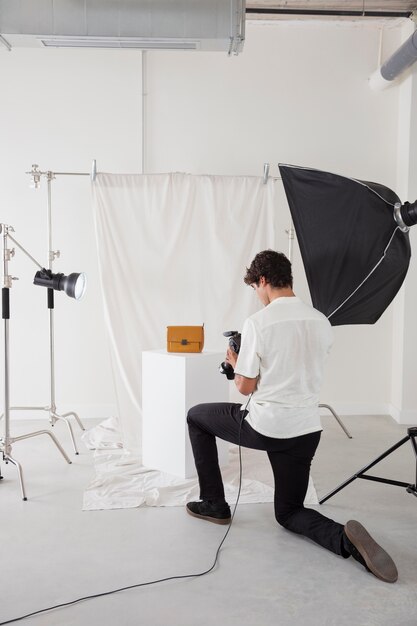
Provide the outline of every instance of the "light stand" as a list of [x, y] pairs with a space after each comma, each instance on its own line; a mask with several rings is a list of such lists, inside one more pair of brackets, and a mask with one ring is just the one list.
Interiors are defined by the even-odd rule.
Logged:
[[15, 437], [10, 436], [10, 381], [9, 358], [9, 331], [10, 309], [10, 291], [14, 277], [10, 276], [8, 272], [8, 264], [11, 258], [14, 254], [14, 250], [8, 249], [8, 237], [18, 245], [18, 247], [42, 269], [42, 267], [9, 233], [14, 232], [12, 227], [2, 224], [0, 227], [0, 233], [3, 229], [3, 268], [2, 309], [2, 318], [4, 321], [4, 434], [0, 439], [0, 450], [3, 460], [6, 464], [11, 463], [17, 468], [23, 500], [27, 500], [23, 479], [23, 474], [21, 464], [11, 456], [13, 444], [18, 441], [44, 434], [49, 436], [55, 444], [63, 456], [67, 463], [71, 464], [70, 460], [54, 435], [49, 430], [42, 430]]
[[[407, 429], [407, 436], [402, 439], [394, 445], [349, 478], [329, 493], [318, 502], [322, 504], [345, 487], [356, 479], [359, 478], [405, 488], [407, 492], [412, 494], [417, 497], [417, 445], [416, 441], [417, 433], [417, 427], [412, 427]], [[412, 484], [374, 476], [366, 475], [365, 472], [370, 469], [408, 441], [411, 443], [416, 459], [416, 482]]]
[[[377, 321], [397, 294], [406, 277], [411, 257], [411, 247], [408, 232], [409, 228], [417, 224], [417, 201], [402, 203], [395, 192], [382, 184], [347, 177], [311, 168], [280, 164], [279, 168], [293, 219], [295, 224], [312, 300], [316, 307], [331, 319], [332, 325], [361, 324], [372, 324]], [[417, 425], [407, 429], [407, 435], [349, 478], [319, 501], [323, 503], [357, 478], [360, 478], [405, 488], [407, 492], [417, 496], [417, 470], [414, 484], [369, 475], [365, 473], [409, 440], [417, 460]], [[323, 247], [326, 234], [330, 236]]]
[[[49, 343], [50, 365], [50, 402], [48, 406], [14, 406], [9, 409], [14, 410], [32, 410], [46, 411], [49, 415], [49, 422], [53, 428], [58, 420], [65, 422], [69, 432], [75, 454], [79, 454], [76, 444], [71, 423], [68, 417], [74, 417], [80, 428], [85, 431], [85, 429], [77, 413], [73, 411], [62, 414], [58, 413], [56, 404], [55, 383], [55, 354], [54, 331], [54, 304], [53, 291], [48, 289], [48, 296], [47, 305], [49, 313]], [[52, 271], [53, 261], [61, 256], [59, 250], [54, 251], [52, 241], [52, 182], [57, 175], [72, 176], [90, 176], [94, 181], [96, 174], [96, 162], [93, 160], [91, 173], [60, 172], [44, 171], [40, 171], [38, 165], [34, 164], [31, 171], [26, 173], [30, 175], [32, 179], [32, 186], [39, 189], [41, 177], [46, 177], [47, 183], [47, 227], [48, 249], [47, 253], [48, 269]]]
[[[344, 488], [358, 478], [405, 488], [407, 493], [410, 493], [417, 497], [417, 445], [416, 441], [417, 435], [417, 427], [411, 427], [407, 429], [407, 436], [402, 439], [354, 474], [330, 492], [318, 502], [322, 504]], [[371, 475], [365, 473], [408, 441], [411, 443], [416, 459], [416, 482], [412, 484]], [[417, 201], [412, 203], [406, 202], [402, 205], [399, 201], [394, 204], [393, 215], [394, 220], [402, 232], [407, 233], [410, 227], [417, 223]]]

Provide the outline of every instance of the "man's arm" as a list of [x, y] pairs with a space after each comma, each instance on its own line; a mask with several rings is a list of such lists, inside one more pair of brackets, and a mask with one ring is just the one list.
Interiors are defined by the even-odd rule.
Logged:
[[254, 392], [256, 389], [258, 381], [258, 377], [256, 378], [247, 378], [243, 376], [236, 374], [235, 377], [235, 383], [238, 389], [241, 394], [247, 396]]
[[[241, 394], [247, 396], [254, 392], [257, 386], [258, 380], [259, 377], [253, 378], [248, 378], [238, 374], [235, 374], [235, 383], [238, 390]], [[226, 360], [235, 370], [238, 355], [229, 347], [227, 351]]]

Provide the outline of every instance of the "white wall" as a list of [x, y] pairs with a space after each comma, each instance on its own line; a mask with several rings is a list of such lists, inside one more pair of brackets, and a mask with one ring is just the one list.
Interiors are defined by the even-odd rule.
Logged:
[[[378, 182], [396, 188], [396, 158], [398, 107], [398, 88], [376, 94], [369, 89], [368, 78], [377, 66], [380, 29], [371, 23], [300, 22], [296, 23], [248, 23], [245, 50], [241, 56], [230, 58], [221, 53], [147, 52], [147, 172], [180, 171], [195, 173], [262, 175], [263, 163], [286, 162], [320, 168]], [[0, 50], [0, 72], [3, 87], [0, 102], [2, 149], [0, 159], [2, 203], [0, 221], [14, 225], [17, 237], [36, 257], [45, 258], [46, 189], [30, 191], [25, 173], [35, 161], [44, 169], [59, 171], [89, 171], [92, 159], [96, 157], [99, 171], [137, 172], [141, 170], [141, 54], [133, 51]], [[79, 409], [81, 416], [106, 415], [114, 411], [115, 401], [98, 285], [88, 178], [57, 179], [53, 184], [55, 247], [62, 250], [62, 258], [54, 267], [65, 272], [85, 270], [89, 276], [89, 289], [84, 301], [76, 302], [59, 293], [56, 298], [57, 388], [58, 409]], [[392, 315], [389, 310], [375, 326], [335, 328], [336, 340], [322, 397], [342, 412], [385, 413], [391, 400]], [[44, 290], [30, 285], [35, 268], [18, 253], [10, 272], [22, 278], [12, 289], [12, 403], [47, 404], [47, 319]], [[402, 36], [399, 28], [387, 28], [384, 37], [384, 56], [396, 48]], [[295, 252], [296, 291], [303, 297], [309, 297], [297, 248]], [[277, 247], [287, 250], [285, 230], [290, 222], [282, 188], [282, 231]]]
[[[2, 148], [0, 155], [1, 222], [14, 225], [16, 238], [42, 263], [47, 263], [46, 217], [47, 195], [45, 179], [38, 191], [29, 188], [29, 177], [24, 174], [36, 162], [42, 170], [89, 172], [94, 157], [103, 171], [138, 171], [141, 166], [141, 59], [139, 53], [114, 51], [42, 50], [16, 49], [9, 53], [3, 49], [0, 54], [0, 71], [2, 86], [0, 109]], [[88, 275], [88, 290], [84, 299], [77, 302], [60, 293], [55, 297], [56, 353], [56, 388], [58, 411], [78, 410], [81, 417], [106, 416], [115, 412], [115, 399], [101, 304], [91, 206], [90, 182], [88, 177], [58, 177], [52, 184], [54, 248], [61, 250], [61, 257], [53, 266], [57, 272], [85, 271]], [[31, 285], [36, 267], [18, 251], [10, 266], [10, 273], [20, 278], [11, 289], [11, 404], [43, 406], [49, 404], [48, 333], [48, 315], [46, 307], [46, 290]]]
[[[417, 387], [415, 383], [415, 348], [417, 340], [417, 328], [415, 323], [417, 307], [417, 265], [412, 257], [409, 271], [405, 282], [394, 304], [393, 330], [392, 337], [393, 349], [392, 372], [391, 414], [401, 423], [415, 423], [417, 410]], [[398, 191], [402, 201], [407, 200], [411, 202], [417, 198], [417, 178], [416, 174], [417, 156], [417, 112], [415, 106], [417, 95], [417, 75], [415, 71], [407, 71], [398, 87], [399, 97], [399, 120], [397, 165]], [[410, 229], [410, 239], [412, 251], [416, 250], [417, 240], [417, 233], [414, 229]], [[403, 39], [408, 38], [414, 30], [414, 25], [407, 24], [403, 30]]]

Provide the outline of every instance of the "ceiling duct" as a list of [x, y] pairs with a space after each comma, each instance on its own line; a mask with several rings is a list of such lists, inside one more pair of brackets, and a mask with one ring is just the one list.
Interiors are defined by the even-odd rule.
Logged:
[[390, 86], [410, 67], [417, 61], [417, 29], [402, 45], [380, 68], [376, 70], [370, 78], [370, 86], [375, 90], [380, 90]]
[[0, 0], [0, 40], [7, 48], [20, 47], [62, 47], [123, 48], [149, 50], [161, 49], [174, 50], [226, 51], [237, 55], [243, 49], [245, 20], [245, 0]]

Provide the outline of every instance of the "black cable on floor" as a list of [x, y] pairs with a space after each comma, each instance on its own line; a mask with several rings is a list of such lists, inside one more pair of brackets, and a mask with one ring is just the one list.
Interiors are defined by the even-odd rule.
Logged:
[[56, 609], [73, 605], [82, 601], [102, 597], [131, 589], [160, 583], [165, 581], [200, 577], [209, 573], [215, 568], [221, 548], [231, 528], [240, 497], [242, 477], [242, 464], [240, 438], [243, 421], [246, 415], [246, 410], [250, 401], [251, 395], [242, 413], [242, 417], [240, 422], [238, 439], [239, 461], [239, 484], [237, 497], [230, 523], [217, 549], [213, 565], [208, 569], [202, 572], [194, 574], [172, 576], [152, 581], [127, 586], [109, 591], [82, 597], [75, 600], [45, 608], [4, 622], [0, 622], [0, 626], [3, 626], [23, 620], [29, 617], [41, 614]]

